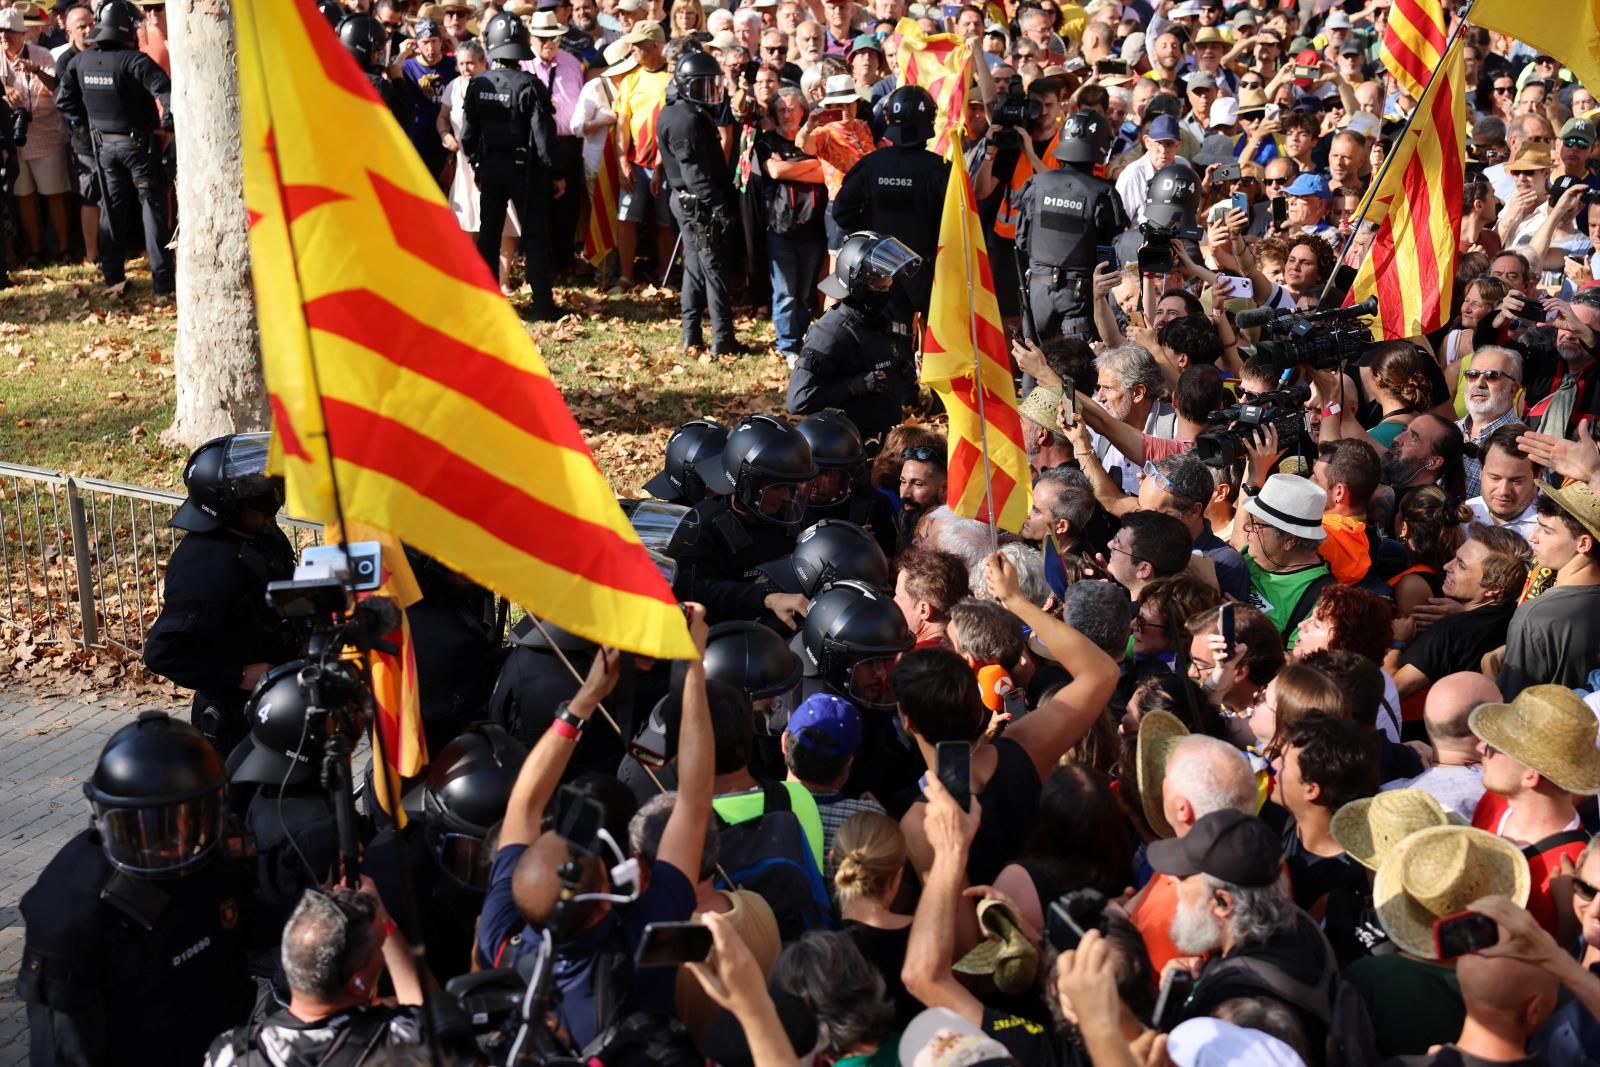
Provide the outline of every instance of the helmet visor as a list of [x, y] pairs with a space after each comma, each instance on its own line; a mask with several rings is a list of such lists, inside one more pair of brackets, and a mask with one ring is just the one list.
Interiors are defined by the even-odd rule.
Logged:
[[887, 291], [896, 276], [901, 275], [908, 278], [916, 274], [923, 259], [895, 237], [884, 237], [870, 248], [858, 269], [867, 285], [875, 291]]
[[235, 500], [241, 501], [274, 495], [281, 503], [281, 486], [266, 474], [270, 434], [265, 433], [236, 434], [225, 447], [222, 468], [223, 477]]
[[808, 501], [811, 506], [824, 508], [834, 506], [849, 498], [851, 491], [851, 472], [841, 468], [821, 470], [817, 476], [809, 482], [807, 487]]
[[798, 482], [779, 482], [764, 485], [760, 487], [753, 502], [754, 509], [764, 520], [785, 525], [797, 524], [803, 520], [808, 500], [808, 483]]
[[669, 558], [675, 557], [680, 547], [680, 526], [684, 517], [691, 509], [684, 506], [655, 500], [629, 501], [626, 508], [631, 525], [646, 549]]
[[896, 706], [896, 700], [891, 679], [891, 672], [899, 658], [897, 654], [862, 660], [852, 665], [846, 683], [846, 689], [853, 699], [866, 706], [878, 708], [892, 708]]
[[111, 808], [94, 805], [96, 820], [106, 854], [114, 866], [132, 875], [147, 877], [174, 875], [205, 858], [222, 838], [224, 808], [221, 788], [214, 792], [177, 803], [153, 807], [129, 808]]
[[457, 882], [474, 889], [486, 889], [490, 871], [490, 859], [483, 840], [470, 835], [452, 832], [443, 832], [438, 835], [435, 845], [435, 855], [442, 871]]
[[686, 87], [686, 94], [690, 100], [699, 103], [713, 105], [720, 105], [725, 100], [725, 84], [722, 76], [700, 76], [688, 80]]

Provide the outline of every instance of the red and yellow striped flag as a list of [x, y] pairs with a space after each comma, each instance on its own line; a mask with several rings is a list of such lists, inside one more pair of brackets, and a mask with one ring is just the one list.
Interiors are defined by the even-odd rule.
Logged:
[[946, 155], [950, 142], [949, 127], [952, 120], [963, 124], [969, 87], [971, 50], [966, 41], [954, 33], [926, 35], [914, 19], [902, 18], [895, 29], [900, 39], [896, 60], [899, 85], [920, 85], [928, 91], [937, 105], [934, 142], [929, 148], [937, 154]]
[[1443, 57], [1447, 43], [1446, 17], [1441, 0], [1395, 0], [1391, 9], [1380, 55], [1382, 62], [1395, 79], [1400, 90], [1414, 100], [1420, 100], [1431, 73]]
[[608, 133], [602, 150], [600, 167], [591, 188], [589, 220], [584, 245], [584, 259], [597, 268], [617, 246], [617, 222], [619, 206], [620, 168], [612, 134]]
[[[925, 333], [922, 380], [939, 394], [949, 415], [947, 501], [958, 515], [994, 522], [1000, 528], [1018, 533], [1031, 508], [1031, 475], [1017, 403], [1013, 373], [982, 230], [958, 135], [950, 151], [951, 165], [935, 262], [931, 308]], [[993, 499], [992, 508], [986, 490], [984, 451], [986, 442]], [[980, 415], [979, 365], [982, 369]]]
[[692, 658], [695, 649], [671, 591], [619, 507], [539, 353], [403, 133], [321, 15], [307, 0], [247, 0], [237, 6], [245, 187], [263, 359], [274, 423], [274, 468], [286, 478], [290, 509], [326, 521], [343, 516], [379, 527], [568, 630], [636, 653], [665, 658]]
[[[1373, 335], [1378, 339], [1400, 339], [1439, 329], [1448, 317], [1462, 215], [1465, 154], [1463, 39], [1459, 37], [1442, 60], [1443, 67], [1418, 102], [1414, 118], [1400, 142], [1392, 147], [1392, 157], [1382, 182], [1369, 190], [1364, 222], [1354, 250], [1361, 260], [1349, 300], [1356, 303], [1376, 294], [1381, 311]], [[1371, 246], [1362, 254], [1361, 244], [1368, 240]]]
[[1600, 0], [1479, 0], [1471, 8], [1468, 18], [1471, 23], [1511, 36], [1542, 53], [1552, 55], [1573, 72], [1579, 82], [1592, 91], [1600, 91]]

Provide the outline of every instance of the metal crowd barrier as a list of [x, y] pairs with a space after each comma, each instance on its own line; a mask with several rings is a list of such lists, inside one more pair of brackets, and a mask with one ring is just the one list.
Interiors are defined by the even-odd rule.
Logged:
[[[87, 647], [116, 647], [136, 655], [161, 607], [164, 569], [182, 535], [166, 524], [185, 498], [182, 494], [0, 462], [0, 623], [10, 624], [37, 644], [67, 641]], [[320, 542], [321, 524], [282, 516], [278, 521], [296, 550]]]

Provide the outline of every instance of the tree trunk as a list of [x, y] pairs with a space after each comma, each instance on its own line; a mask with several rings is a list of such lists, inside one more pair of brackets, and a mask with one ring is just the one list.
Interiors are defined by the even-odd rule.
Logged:
[[173, 106], [178, 164], [176, 184], [180, 218], [176, 264], [177, 331], [175, 352], [176, 406], [173, 422], [162, 437], [169, 444], [188, 448], [225, 433], [267, 429], [269, 425], [253, 296], [242, 168], [237, 51], [229, 3], [224, 0], [177, 0], [168, 6], [168, 34], [173, 73]]

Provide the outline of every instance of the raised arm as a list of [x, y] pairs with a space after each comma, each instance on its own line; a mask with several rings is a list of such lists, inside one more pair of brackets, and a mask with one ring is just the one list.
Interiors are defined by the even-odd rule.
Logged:
[[[714, 765], [714, 747], [703, 659], [697, 659], [688, 665], [685, 678], [677, 759], [678, 785], [676, 802], [663, 833], [657, 855], [658, 860], [666, 860], [692, 880], [700, 868], [707, 824], [712, 812]], [[707, 639], [706, 610], [701, 604], [689, 603], [684, 605], [697, 651], [703, 658]]]
[[927, 1006], [950, 1009], [974, 1025], [981, 1025], [984, 1005], [956, 979], [952, 971], [958, 911], [964, 906], [962, 895], [969, 847], [981, 820], [981, 806], [972, 803], [970, 811], [963, 811], [933, 774], [928, 776], [924, 791], [927, 801], [923, 830], [934, 856], [912, 922], [901, 978], [908, 991]]

